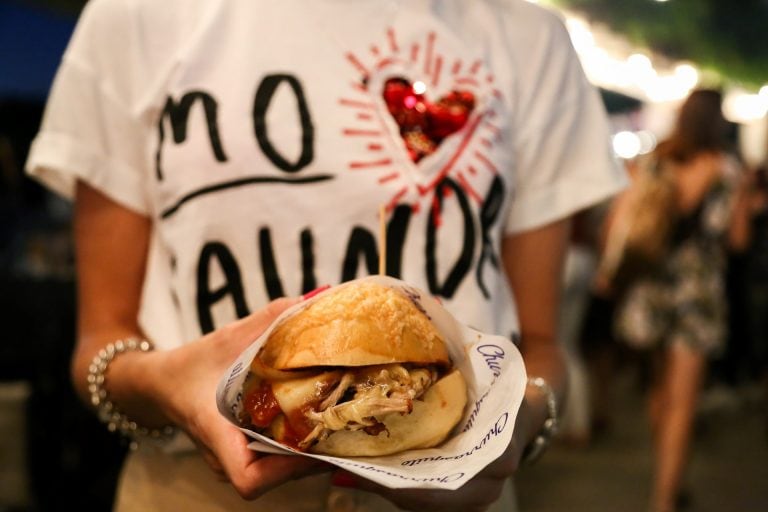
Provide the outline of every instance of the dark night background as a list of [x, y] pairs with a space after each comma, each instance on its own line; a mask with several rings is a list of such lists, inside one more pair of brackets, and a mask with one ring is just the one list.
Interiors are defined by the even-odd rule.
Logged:
[[[0, 322], [4, 326], [0, 349], [0, 383], [28, 382], [26, 450], [33, 508], [0, 507], [0, 512], [57, 510], [65, 503], [67, 508], [98, 511], [110, 508], [115, 477], [127, 445], [107, 432], [75, 398], [68, 376], [68, 360], [73, 346], [75, 298], [70, 237], [70, 206], [22, 175], [29, 144], [37, 130], [50, 83], [84, 1], [73, 0], [0, 0]], [[729, 81], [757, 88], [768, 82], [768, 0], [672, 0], [662, 3], [649, 0], [563, 0], [552, 2], [610, 26], [633, 42], [674, 59], [687, 59], [702, 67], [714, 69]], [[603, 91], [604, 100], [610, 111], [636, 108], [639, 102], [616, 93]]]

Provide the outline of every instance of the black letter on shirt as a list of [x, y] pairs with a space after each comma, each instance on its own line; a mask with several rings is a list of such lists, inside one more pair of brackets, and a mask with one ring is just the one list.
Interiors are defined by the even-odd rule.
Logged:
[[[259, 248], [261, 256], [261, 266], [267, 294], [271, 300], [281, 297], [286, 295], [280, 278], [275, 257], [269, 228], [262, 228], [259, 232]], [[314, 272], [314, 265], [313, 238], [310, 230], [306, 229], [301, 232], [300, 238], [302, 261], [302, 293], [307, 293], [317, 288], [317, 281]]]
[[350, 236], [342, 269], [342, 282], [351, 280], [357, 277], [358, 262], [361, 255], [365, 257], [365, 262], [367, 267], [368, 275], [377, 273], [378, 256], [375, 238], [370, 232], [361, 227], [355, 227]]
[[[469, 203], [461, 187], [447, 176], [436, 186], [434, 191], [438, 214], [442, 211], [446, 188], [452, 189], [452, 196], [457, 198], [464, 220], [464, 239], [463, 248], [458, 259], [451, 269], [443, 284], [438, 283], [437, 268], [437, 255], [436, 230], [441, 228], [436, 225], [437, 221], [435, 209], [431, 209], [429, 220], [427, 224], [426, 267], [427, 278], [430, 292], [434, 295], [440, 295], [448, 298], [452, 297], [459, 285], [470, 269], [472, 262], [472, 256], [474, 252], [475, 230]], [[441, 229], [449, 229], [446, 225]], [[454, 229], [451, 225], [450, 229]]]
[[[283, 171], [290, 172], [297, 172], [310, 163], [313, 158], [313, 148], [314, 130], [304, 93], [300, 83], [294, 76], [282, 74], [269, 75], [262, 80], [256, 92], [253, 109], [253, 119], [255, 134], [260, 148], [273, 164]], [[277, 152], [269, 139], [266, 121], [266, 114], [277, 87], [284, 81], [289, 85], [296, 96], [302, 130], [301, 147], [301, 153], [298, 160], [294, 163], [290, 162]]]
[[200, 100], [203, 106], [211, 146], [217, 161], [222, 162], [228, 160], [221, 143], [218, 129], [217, 114], [218, 106], [216, 100], [207, 93], [200, 91], [193, 91], [185, 94], [179, 103], [175, 102], [172, 97], [168, 97], [158, 123], [159, 140], [156, 153], [156, 176], [158, 180], [163, 180], [163, 174], [161, 168], [161, 154], [165, 136], [164, 124], [166, 117], [170, 117], [173, 139], [176, 144], [186, 141], [188, 119], [190, 110], [195, 101]]
[[[201, 330], [204, 334], [213, 331], [215, 327], [211, 310], [212, 306], [229, 295], [234, 303], [237, 318], [243, 318], [249, 314], [244, 295], [240, 271], [234, 257], [226, 246], [219, 242], [207, 242], [203, 248], [200, 255], [197, 271], [197, 301], [198, 317]], [[219, 288], [214, 290], [210, 289], [210, 282], [211, 266], [214, 259], [217, 260], [225, 278], [225, 283]]]
[[499, 261], [495, 252], [489, 231], [493, 224], [495, 223], [500, 212], [504, 196], [504, 186], [502, 181], [497, 175], [491, 184], [490, 190], [481, 207], [480, 216], [482, 243], [481, 251], [476, 269], [476, 276], [479, 287], [486, 298], [490, 298], [490, 294], [484, 282], [482, 270], [486, 259], [497, 269], [499, 268]]
[[399, 205], [395, 209], [387, 226], [387, 251], [386, 274], [396, 278], [401, 278], [402, 267], [403, 249], [408, 228], [412, 212], [412, 207], [408, 205]]
[[[358, 263], [360, 255], [364, 256], [367, 269], [369, 275], [377, 273], [379, 253], [375, 238], [370, 232], [360, 227], [355, 227], [350, 237], [342, 269], [342, 282], [355, 279], [357, 275]], [[386, 237], [387, 249], [385, 273], [389, 276], [400, 278], [401, 272], [404, 242], [413, 208], [407, 205], [399, 205], [394, 211], [387, 225]]]

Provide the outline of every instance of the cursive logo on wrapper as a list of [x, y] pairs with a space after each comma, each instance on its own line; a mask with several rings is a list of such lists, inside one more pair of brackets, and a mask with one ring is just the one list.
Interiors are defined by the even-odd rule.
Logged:
[[477, 347], [477, 352], [482, 355], [488, 368], [492, 371], [494, 377], [498, 377], [501, 372], [501, 361], [503, 361], [505, 357], [505, 352], [503, 348], [494, 344], [484, 344]]

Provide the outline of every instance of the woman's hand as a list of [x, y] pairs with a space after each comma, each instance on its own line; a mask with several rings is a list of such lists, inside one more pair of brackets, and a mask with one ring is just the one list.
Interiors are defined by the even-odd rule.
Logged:
[[220, 414], [216, 406], [215, 391], [222, 376], [235, 360], [266, 328], [284, 309], [296, 303], [298, 299], [278, 299], [260, 311], [207, 335], [195, 342], [165, 353], [157, 353], [163, 360], [157, 362], [158, 368], [164, 368], [156, 395], [163, 398], [160, 404], [166, 415], [195, 441], [207, 463], [222, 480], [228, 480], [243, 498], [252, 499], [285, 482], [324, 470], [327, 465], [307, 457], [258, 454], [247, 447], [249, 440]]
[[[219, 379], [246, 347], [255, 340], [278, 315], [297, 300], [281, 299], [245, 318], [174, 350], [143, 353], [125, 353], [110, 363], [106, 387], [112, 401], [132, 419], [145, 426], [159, 426], [171, 422], [189, 434], [199, 447], [207, 462], [221, 478], [229, 480], [241, 496], [253, 499], [283, 482], [320, 470], [324, 467], [309, 458], [294, 456], [265, 456], [249, 450], [247, 438], [217, 411], [215, 393]], [[78, 341], [72, 363], [73, 383], [85, 403], [90, 403], [87, 375], [93, 356], [108, 343], [120, 339], [142, 336], [138, 318], [152, 226], [151, 219], [126, 208], [83, 182], [77, 182], [74, 230], [75, 231], [78, 281]]]

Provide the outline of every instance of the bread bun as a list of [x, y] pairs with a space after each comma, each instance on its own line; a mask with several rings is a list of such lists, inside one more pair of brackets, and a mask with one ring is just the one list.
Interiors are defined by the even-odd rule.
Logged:
[[370, 435], [361, 430], [352, 431], [346, 430], [337, 431], [313, 446], [310, 451], [314, 453], [345, 457], [350, 456], [383, 456], [407, 450], [433, 447], [444, 441], [461, 418], [467, 400], [466, 383], [462, 375], [458, 370], [454, 370], [431, 386], [421, 400], [414, 400], [412, 412], [408, 415], [390, 414], [380, 418], [387, 430], [375, 435]]
[[413, 300], [397, 289], [372, 282], [363, 281], [344, 286], [324, 293], [306, 308], [287, 318], [274, 329], [258, 356], [265, 365], [281, 370], [304, 368], [314, 366], [359, 366], [405, 362], [421, 364], [449, 365], [449, 356], [443, 339], [425, 313], [417, 307]]

